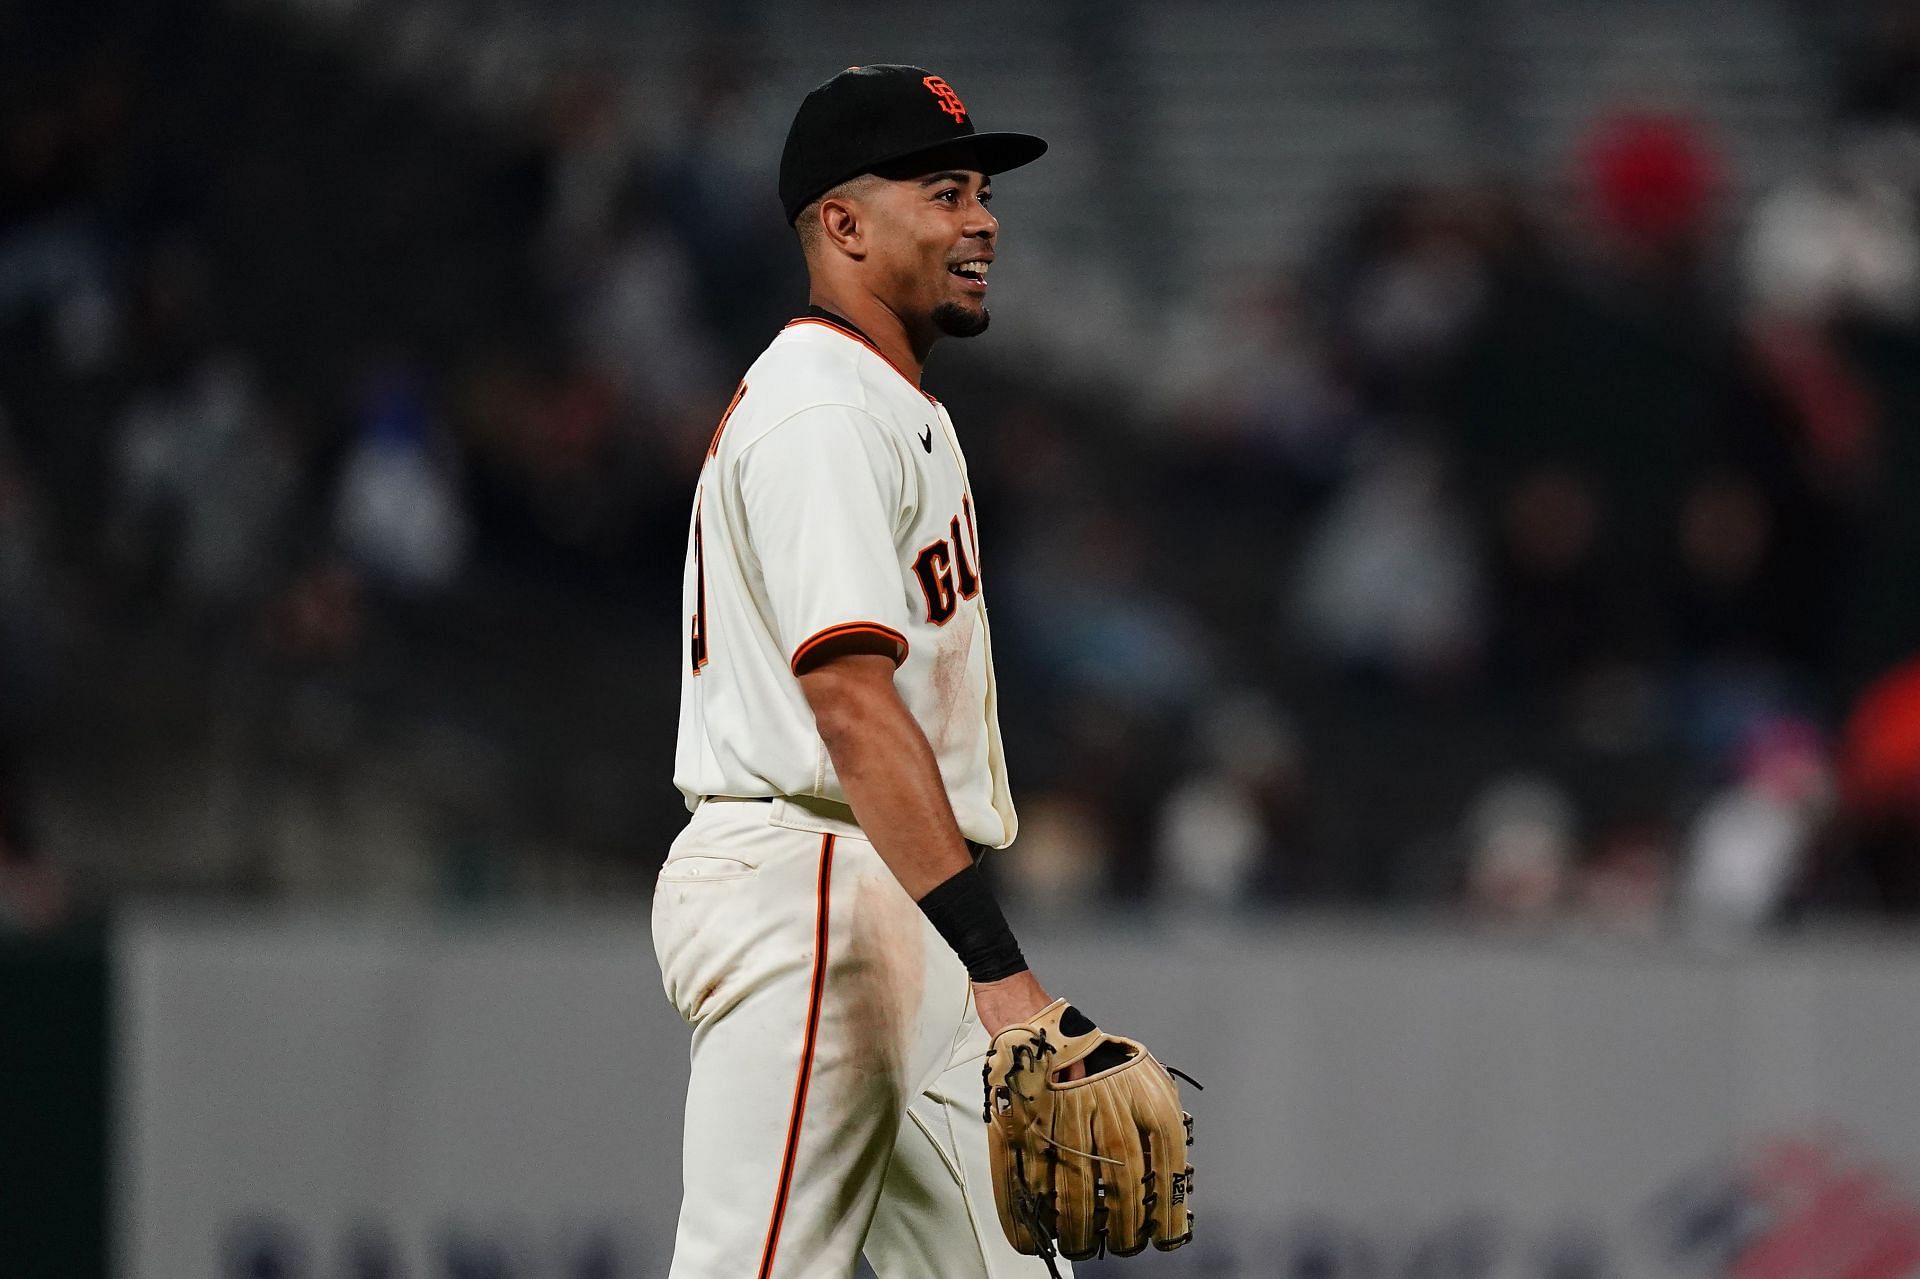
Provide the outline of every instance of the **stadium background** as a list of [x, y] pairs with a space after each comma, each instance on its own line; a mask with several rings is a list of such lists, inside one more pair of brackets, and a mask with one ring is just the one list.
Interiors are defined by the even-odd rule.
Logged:
[[[630, 995], [596, 1011], [607, 1027], [659, 1024], [643, 935], [651, 875], [681, 815], [667, 780], [681, 635], [676, 601], [688, 496], [702, 448], [738, 374], [804, 288], [770, 186], [797, 96], [849, 61], [916, 60], [944, 73], [989, 125], [1033, 129], [1055, 150], [996, 192], [1005, 238], [991, 334], [938, 352], [927, 377], [963, 428], [979, 492], [1023, 837], [998, 878], [1026, 920], [1072, 920], [1071, 940], [1143, 964], [1155, 936], [1194, 948], [1156, 976], [1173, 1003], [1285, 1028], [1287, 1004], [1214, 1003], [1202, 955], [1267, 957], [1226, 984], [1237, 997], [1324, 968], [1324, 997], [1377, 1010], [1348, 1046], [1361, 1062], [1395, 1050], [1394, 962], [1539, 982], [1538, 1001], [1632, 1017], [1632, 973], [1686, 972], [1755, 992], [1696, 1085], [1763, 1077], [1796, 1103], [1719, 1134], [1727, 1166], [1811, 1123], [1822, 1158], [1880, 1161], [1920, 1178], [1915, 1111], [1864, 1085], [1837, 1102], [1816, 1055], [1768, 1056], [1763, 1042], [1812, 997], [1771, 972], [1813, 973], [1850, 1070], [1896, 1080], [1920, 1069], [1904, 987], [1920, 869], [1920, 18], [1907, 6], [1689, 0], [1387, 0], [955, 6], [472, 0], [131, 0], [80, 7], [21, 0], [0, 12], [0, 1080], [0, 1275], [154, 1273], [127, 1221], [153, 1057], [128, 1038], [166, 1010], [169, 938], [230, 956], [323, 932], [321, 985], [384, 944], [490, 923], [503, 965], [577, 935], [634, 957]], [[1341, 1202], [1286, 1189], [1274, 1211], [1346, 1213], [1364, 1242], [1276, 1274], [1475, 1274], [1473, 1240], [1435, 1256], [1395, 1235], [1362, 1170]], [[296, 1263], [222, 1224], [214, 1247], [235, 1275], [386, 1274], [321, 1227]], [[1450, 1058], [1406, 1111], [1357, 1107], [1343, 1147], [1392, 1160], [1396, 1121], [1449, 1109], [1476, 1069]], [[1759, 1228], [1725, 1226], [1688, 1266], [1754, 1267]], [[1522, 1274], [1653, 1274], [1566, 1247]], [[1129, 1029], [1206, 1034], [1198, 1014], [1110, 1008]], [[1490, 1043], [1536, 1044], [1544, 1026], [1509, 1008], [1481, 1027]], [[1244, 1252], [1185, 1261], [1192, 1273], [1255, 1274]], [[1522, 1128], [1581, 1104], [1575, 1096], [1505, 1117]], [[1656, 1069], [1618, 1105], [1659, 1112]], [[545, 1276], [468, 1257], [446, 1274]], [[1606, 1034], [1563, 1016], [1561, 1055]], [[211, 1012], [203, 1048], [248, 1032]], [[1706, 1148], [1654, 1152], [1679, 1178]], [[1835, 1259], [1766, 1273], [1853, 1274]], [[590, 1273], [655, 1274], [632, 1255]], [[656, 1070], [629, 1084], [677, 1098]]]

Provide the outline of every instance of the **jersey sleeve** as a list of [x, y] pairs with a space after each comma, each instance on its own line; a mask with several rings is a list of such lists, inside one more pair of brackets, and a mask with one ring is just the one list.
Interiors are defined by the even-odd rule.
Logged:
[[907, 604], [895, 536], [906, 501], [907, 463], [881, 420], [849, 406], [821, 406], [793, 415], [747, 447], [737, 463], [737, 477], [749, 544], [761, 568], [776, 635], [796, 674], [807, 655], [827, 641], [854, 633], [890, 643], [896, 667], [907, 658]]

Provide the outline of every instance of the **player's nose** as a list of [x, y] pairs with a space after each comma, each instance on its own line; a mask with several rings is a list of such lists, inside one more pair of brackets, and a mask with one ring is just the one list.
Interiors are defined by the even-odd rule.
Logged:
[[970, 238], [992, 239], [997, 233], [998, 221], [983, 203], [975, 202], [970, 216], [963, 225], [963, 234]]

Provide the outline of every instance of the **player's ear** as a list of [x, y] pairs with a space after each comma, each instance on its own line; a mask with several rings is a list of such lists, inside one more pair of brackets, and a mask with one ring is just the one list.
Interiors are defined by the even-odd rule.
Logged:
[[865, 239], [866, 223], [865, 212], [854, 199], [835, 196], [829, 196], [822, 200], [819, 209], [821, 237], [824, 244], [852, 258], [863, 258], [866, 252]]

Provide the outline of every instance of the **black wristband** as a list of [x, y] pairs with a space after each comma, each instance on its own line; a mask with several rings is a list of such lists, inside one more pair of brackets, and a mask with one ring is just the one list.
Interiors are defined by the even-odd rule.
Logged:
[[926, 894], [917, 904], [964, 964], [972, 981], [981, 983], [999, 980], [1025, 971], [1028, 966], [1000, 908], [978, 867], [969, 865]]

